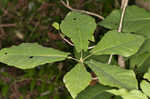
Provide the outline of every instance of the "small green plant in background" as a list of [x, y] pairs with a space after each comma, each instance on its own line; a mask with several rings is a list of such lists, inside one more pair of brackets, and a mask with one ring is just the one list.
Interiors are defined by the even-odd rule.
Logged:
[[[120, 19], [120, 10], [115, 10], [105, 19], [96, 24], [95, 19], [93, 17], [77, 12], [73, 11], [68, 13], [65, 18], [60, 25], [56, 23], [52, 25], [58, 30], [61, 31], [63, 35], [69, 38], [73, 43], [75, 51], [72, 55], [70, 52], [63, 52], [52, 48], [44, 47], [36, 43], [24, 43], [17, 46], [13, 46], [9, 48], [5, 48], [0, 51], [0, 62], [7, 64], [10, 66], [14, 66], [21, 69], [30, 69], [48, 63], [52, 63], [60, 61], [64, 61], [66, 59], [70, 59], [76, 61], [77, 63], [64, 77], [63, 81], [64, 81], [66, 87], [70, 93], [73, 99], [111, 99], [112, 96], [115, 99], [148, 99], [150, 96], [150, 70], [147, 64], [150, 57], [149, 50], [149, 37], [150, 37], [149, 33], [150, 14], [143, 9], [135, 6], [129, 6], [127, 9], [123, 25], [123, 30], [121, 33], [116, 31], [119, 25]], [[129, 69], [123, 69], [117, 66], [116, 62], [111, 62], [111, 64], [107, 64], [107, 61], [98, 61], [94, 57], [101, 58], [98, 60], [102, 60], [109, 55], [120, 55], [128, 58], [125, 62], [130, 61], [129, 65]], [[104, 27], [110, 29], [95, 46], [93, 49], [89, 49], [94, 37], [94, 32], [96, 29], [97, 25], [103, 26]], [[90, 85], [90, 83], [93, 79], [90, 72], [94, 72], [99, 80], [97, 84], [93, 86]], [[137, 79], [140, 72], [144, 75], [139, 79]]]

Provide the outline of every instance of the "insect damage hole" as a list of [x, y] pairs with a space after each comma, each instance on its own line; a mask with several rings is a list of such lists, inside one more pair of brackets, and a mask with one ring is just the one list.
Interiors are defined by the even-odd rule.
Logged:
[[28, 57], [31, 59], [34, 57], [32, 56]]
[[6, 52], [3, 54], [7, 55], [9, 53]]
[[118, 25], [118, 23], [114, 23], [114, 25]]
[[77, 20], [77, 18], [73, 18], [73, 20]]

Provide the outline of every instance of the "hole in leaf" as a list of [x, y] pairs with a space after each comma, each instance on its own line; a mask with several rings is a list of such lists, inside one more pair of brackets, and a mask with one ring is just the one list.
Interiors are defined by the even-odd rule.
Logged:
[[115, 25], [118, 25], [116, 22]]
[[3, 54], [7, 55], [9, 53], [6, 52]]
[[73, 18], [73, 20], [77, 20], [77, 18]]
[[32, 56], [28, 57], [31, 59], [34, 57]]

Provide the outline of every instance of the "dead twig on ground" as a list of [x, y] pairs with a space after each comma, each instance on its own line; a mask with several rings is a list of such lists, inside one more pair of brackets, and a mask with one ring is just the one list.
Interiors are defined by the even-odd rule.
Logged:
[[0, 28], [7, 27], [16, 27], [16, 24], [0, 24]]
[[93, 16], [98, 17], [98, 18], [103, 20], [105, 18], [103, 17], [98, 14], [91, 12], [88, 11], [75, 9], [71, 7], [68, 0], [66, 0], [66, 4], [63, 0], [61, 0], [61, 3], [67, 8], [73, 11], [77, 11], [83, 13]]

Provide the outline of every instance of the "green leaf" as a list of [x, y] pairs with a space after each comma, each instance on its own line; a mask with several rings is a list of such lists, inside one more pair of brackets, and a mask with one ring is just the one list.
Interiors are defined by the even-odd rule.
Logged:
[[77, 12], [71, 12], [69, 13], [68, 13], [64, 20], [62, 22], [60, 26], [61, 30], [67, 37], [71, 38], [71, 39], [75, 46], [77, 51], [78, 52], [83, 51], [81, 50], [87, 51], [89, 43], [88, 40], [92, 40], [94, 38], [92, 37], [94, 32], [96, 28], [96, 23], [94, 19], [94, 18], [91, 17], [87, 15]]
[[[93, 98], [89, 98], [92, 99], [110, 99], [114, 96], [113, 95], [107, 92], [102, 92], [104, 93], [99, 94]], [[85, 97], [84, 99], [86, 99]]]
[[[123, 23], [123, 27], [122, 32], [134, 32], [136, 34], [141, 35], [146, 37], [146, 41], [145, 41], [143, 46], [142, 46], [140, 51], [139, 52], [139, 53], [148, 52], [146, 51], [150, 52], [150, 45], [149, 47], [150, 39], [150, 34], [149, 30], [150, 20], [150, 13], [144, 9], [142, 8], [140, 8], [136, 6], [131, 6], [127, 7]], [[98, 24], [100, 25], [110, 29], [117, 29], [119, 25], [121, 13], [121, 10], [115, 10], [106, 18]]]
[[143, 54], [136, 56], [138, 55], [133, 56], [130, 58], [131, 66], [135, 67], [134, 66], [136, 65], [138, 67], [142, 65], [147, 59], [148, 57], [149, 59], [150, 53], [143, 53]]
[[[97, 85], [87, 87], [85, 90], [80, 93], [76, 99], [92, 99], [98, 95], [100, 94], [101, 95], [102, 94], [107, 90], [113, 89], [110, 87], [104, 86], [100, 84], [95, 84]], [[101, 99], [100, 96], [99, 98]], [[103, 98], [102, 97], [102, 99], [103, 99]], [[106, 98], [105, 97], [105, 99], [106, 99]]]
[[147, 73], [144, 74], [144, 78], [150, 81], [150, 67], [147, 72]]
[[[126, 32], [135, 32], [135, 33], [150, 37], [149, 27], [150, 23], [150, 13], [144, 9], [142, 8], [140, 8], [136, 6], [130, 6], [128, 7], [127, 7], [124, 19], [123, 26], [123, 30], [121, 31]], [[115, 10], [106, 18], [104, 18], [106, 19], [102, 21], [98, 24], [100, 25], [110, 29], [118, 29], [120, 20], [121, 12], [121, 10]]]
[[42, 65], [46, 63], [50, 63], [64, 60], [66, 57], [67, 59], [67, 57], [69, 53], [62, 52], [54, 49], [50, 48], [43, 47], [35, 43], [24, 43], [17, 46], [13, 46], [9, 48], [5, 48], [0, 51], [0, 62], [7, 64], [11, 66], [14, 66], [21, 69], [28, 69], [33, 68], [37, 66]]
[[141, 47], [139, 51], [137, 51], [139, 52], [135, 54], [139, 55], [142, 54], [146, 52], [150, 52], [150, 45], [149, 47], [150, 42], [150, 38], [147, 39], [147, 37], [144, 43]]
[[150, 98], [150, 83], [146, 82], [148, 81], [143, 80], [140, 84], [141, 88], [145, 95], [149, 96]]
[[75, 99], [78, 94], [87, 87], [92, 79], [90, 73], [87, 72], [86, 69], [83, 64], [77, 64], [71, 71], [66, 74], [63, 80], [68, 90], [73, 98]]
[[57, 30], [61, 30], [60, 29], [59, 23], [55, 22], [51, 25]]
[[130, 57], [130, 68], [135, 69], [137, 69], [135, 70], [141, 73], [145, 73], [150, 66], [149, 67], [150, 61], [149, 62], [150, 57], [150, 53], [144, 53], [142, 54], [135, 54], [135, 55]]
[[143, 43], [145, 39], [143, 37], [136, 35], [128, 33], [120, 33], [116, 31], [108, 31], [110, 32], [106, 33], [102, 39], [96, 46], [92, 51], [91, 49], [91, 54], [95, 55], [110, 54], [114, 54], [121, 55], [127, 57], [132, 55], [135, 54]]
[[134, 73], [132, 70], [126, 70], [119, 67], [115, 65], [104, 64], [93, 60], [89, 61], [86, 62], [91, 69], [95, 72], [98, 77], [100, 83], [104, 85], [108, 85], [108, 86], [121, 88], [132, 89], [136, 89], [138, 88], [138, 84]]
[[141, 91], [137, 90], [134, 90], [128, 91], [124, 89], [118, 89], [120, 90], [113, 89], [111, 90], [107, 90], [107, 92], [109, 92], [115, 95], [119, 95], [120, 96], [124, 99], [149, 99], [145, 96], [147, 95], [144, 95]]

